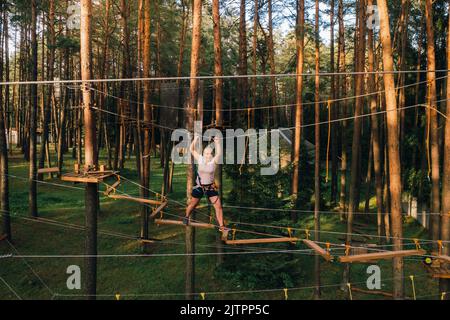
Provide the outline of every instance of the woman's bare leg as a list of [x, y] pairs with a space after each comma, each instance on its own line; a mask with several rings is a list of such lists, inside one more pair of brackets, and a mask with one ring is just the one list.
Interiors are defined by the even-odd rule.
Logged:
[[186, 217], [189, 218], [192, 213], [195, 209], [199, 203], [200, 201], [201, 200], [193, 197], [192, 198], [187, 208], [186, 209]]
[[220, 197], [216, 196], [217, 197], [211, 197], [210, 200], [214, 207], [216, 215], [216, 217], [220, 227], [224, 227], [223, 210]]

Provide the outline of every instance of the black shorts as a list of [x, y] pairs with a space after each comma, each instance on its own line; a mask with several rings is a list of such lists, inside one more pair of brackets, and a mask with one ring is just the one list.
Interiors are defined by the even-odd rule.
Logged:
[[200, 199], [205, 195], [205, 192], [208, 198], [219, 196], [219, 192], [217, 190], [214, 186], [207, 186], [203, 187], [198, 187], [193, 189], [192, 194], [191, 194], [193, 198]]

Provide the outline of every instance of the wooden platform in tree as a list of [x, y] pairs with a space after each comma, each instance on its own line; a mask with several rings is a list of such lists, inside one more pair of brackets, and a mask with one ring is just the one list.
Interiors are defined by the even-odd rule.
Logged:
[[62, 181], [77, 183], [93, 183], [97, 184], [103, 182], [104, 180], [116, 175], [119, 172], [111, 171], [90, 171], [92, 172], [80, 173], [70, 173], [62, 175], [61, 178]]
[[431, 274], [432, 278], [441, 279], [450, 279], [450, 267], [448, 266], [441, 265], [439, 266], [426, 266], [426, 270]]
[[290, 237], [283, 237], [277, 238], [272, 238], [251, 239], [233, 240], [225, 240], [226, 245], [239, 245], [256, 244], [260, 244], [279, 243], [294, 243], [300, 241], [301, 241], [301, 239]]
[[60, 172], [60, 171], [58, 167], [54, 167], [52, 168], [44, 168], [38, 169], [37, 173], [40, 174], [50, 174], [55, 173], [59, 174]]
[[365, 254], [343, 256], [339, 257], [339, 261], [343, 263], [364, 262], [377, 260], [390, 259], [397, 257], [418, 256], [426, 254], [426, 250], [401, 250], [399, 251], [393, 251], [377, 252]]
[[168, 204], [168, 201], [163, 202], [159, 207], [158, 207], [154, 210], [153, 211], [151, 215], [150, 214], [150, 218], [154, 218], [166, 208]]
[[146, 199], [137, 197], [133, 197], [124, 195], [117, 195], [113, 194], [115, 195], [109, 195], [109, 198], [117, 200], [122, 200], [131, 201], [143, 204], [154, 205], [160, 205], [164, 202], [150, 199]]
[[313, 241], [304, 239], [303, 242], [305, 245], [312, 249], [318, 254], [323, 257], [326, 261], [332, 261], [333, 259], [329, 252], [321, 247], [316, 243]]
[[[171, 220], [161, 219], [155, 219], [155, 224], [160, 225], [171, 225], [184, 226], [186, 225], [182, 222], [184, 221]], [[197, 228], [214, 229], [216, 228], [216, 226], [212, 224], [202, 223], [195, 222], [191, 222], [190, 221], [189, 226]]]

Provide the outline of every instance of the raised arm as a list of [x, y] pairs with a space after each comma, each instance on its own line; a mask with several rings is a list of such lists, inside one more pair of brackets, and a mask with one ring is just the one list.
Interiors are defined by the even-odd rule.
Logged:
[[199, 161], [200, 157], [200, 155], [196, 150], [196, 145], [199, 139], [199, 137], [197, 136], [195, 136], [193, 141], [190, 146], [190, 152], [194, 158], [195, 160]]
[[221, 138], [216, 137], [214, 139], [215, 149], [215, 153], [214, 162], [217, 164], [221, 164], [219, 163], [221, 159], [223, 153], [222, 146], [220, 139]]

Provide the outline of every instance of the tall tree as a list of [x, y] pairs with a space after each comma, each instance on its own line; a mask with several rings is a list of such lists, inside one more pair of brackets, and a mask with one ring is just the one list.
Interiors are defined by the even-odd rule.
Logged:
[[[433, 0], [425, 0], [425, 7], [426, 24], [427, 36], [427, 81], [428, 87], [427, 91], [428, 95], [428, 121], [429, 135], [427, 138], [431, 147], [431, 180], [432, 184], [431, 197], [431, 212], [435, 213], [440, 211], [440, 169], [438, 124], [437, 113], [437, 100], [436, 95], [437, 91], [436, 86], [436, 66], [434, 29], [433, 8]], [[438, 240], [440, 234], [439, 223], [439, 215], [430, 215], [430, 229], [432, 240]]]
[[[297, 0], [297, 19], [296, 42], [297, 57], [296, 68], [296, 97], [295, 120], [294, 152], [293, 165], [292, 194], [294, 205], [297, 206], [299, 189], [300, 161], [300, 154], [302, 125], [303, 111], [302, 103], [303, 87], [303, 81], [304, 55], [305, 17], [305, 5], [304, 0]], [[291, 213], [293, 221], [297, 221], [297, 216], [295, 212]]]
[[[2, 222], [0, 226], [0, 237], [5, 236], [10, 242], [12, 237], [11, 232], [9, 197], [9, 190], [8, 167], [8, 158], [7, 139], [5, 121], [4, 115], [6, 114], [3, 102], [3, 89], [8, 90], [10, 89], [6, 86], [0, 86], [0, 217]], [[8, 17], [6, 5], [3, 0], [0, 3], [0, 9], [6, 13], [0, 17], [3, 20], [2, 23], [5, 27], [2, 29], [0, 24], [0, 40], [2, 37], [3, 33], [5, 33], [5, 43], [8, 41], [7, 30], [6, 26]], [[0, 82], [3, 82], [3, 47], [0, 45]], [[6, 101], [5, 106], [9, 105], [8, 99]], [[10, 54], [5, 49], [6, 55]]]
[[[38, 99], [37, 84], [31, 84], [31, 106], [29, 114], [29, 158], [30, 162], [29, 171], [29, 212], [30, 216], [37, 217], [38, 213], [37, 204], [37, 159], [37, 121]], [[37, 81], [38, 73], [38, 54], [37, 31], [37, 0], [32, 0], [31, 5], [31, 63], [32, 67], [31, 72], [31, 81]]]
[[[192, 37], [191, 54], [190, 87], [190, 91], [188, 107], [186, 114], [187, 116], [187, 129], [190, 133], [194, 131], [194, 124], [199, 93], [199, 82], [198, 78], [199, 68], [199, 62], [201, 39], [202, 15], [202, 0], [193, 0], [193, 22]], [[195, 290], [195, 256], [193, 255], [195, 252], [195, 230], [191, 227], [186, 227], [186, 280], [185, 287], [186, 299], [191, 299]], [[194, 184], [194, 164], [192, 160], [191, 163], [187, 168], [187, 198], [189, 202]]]
[[[347, 236], [346, 240], [347, 244], [351, 244], [351, 238], [354, 214], [359, 209], [358, 192], [358, 188], [360, 177], [360, 167], [361, 133], [362, 121], [360, 117], [362, 113], [363, 99], [361, 96], [363, 92], [364, 80], [364, 75], [361, 73], [364, 71], [365, 59], [365, 0], [360, 0], [358, 7], [358, 28], [354, 31], [357, 32], [355, 50], [356, 55], [355, 60], [355, 71], [359, 73], [355, 75], [355, 95], [358, 97], [355, 99], [354, 126], [352, 145], [351, 178], [349, 189], [348, 218], [347, 216]], [[344, 278], [344, 283], [349, 283], [350, 264], [347, 264], [345, 269]]]
[[[369, 101], [371, 114], [371, 129], [373, 153], [373, 161], [375, 177], [376, 198], [377, 208], [377, 228], [379, 239], [381, 239], [382, 233], [383, 196], [382, 173], [381, 163], [382, 151], [380, 144], [379, 116], [376, 114], [378, 110], [377, 106], [376, 83], [374, 71], [375, 71], [374, 35], [373, 28], [368, 28], [368, 71], [370, 72], [368, 82], [369, 92], [373, 94], [369, 97]], [[368, 7], [373, 6], [373, 0], [368, 0]]]
[[[92, 94], [90, 81], [92, 77], [92, 41], [91, 37], [92, 27], [92, 0], [81, 0], [80, 50], [81, 75], [83, 82], [83, 101], [85, 141], [85, 170], [93, 169], [97, 167], [96, 126], [95, 113], [92, 104]], [[97, 270], [97, 220], [99, 204], [98, 184], [94, 183], [87, 183], [85, 189], [86, 249], [86, 253], [84, 281], [84, 287], [89, 300], [95, 300], [96, 296]]]
[[[214, 75], [219, 78], [215, 79], [214, 87], [215, 91], [215, 105], [216, 125], [219, 129], [223, 129], [223, 79], [219, 77], [223, 77], [222, 56], [221, 31], [220, 20], [220, 9], [219, 0], [213, 0], [212, 4], [213, 16], [214, 49]], [[223, 176], [222, 165], [218, 163], [216, 170], [216, 177], [215, 182], [222, 195], [222, 181]], [[221, 238], [219, 234], [217, 239], [218, 247], [217, 245], [218, 253], [222, 253]], [[217, 263], [220, 264], [223, 262], [223, 255], [218, 255]]]
[[274, 42], [273, 21], [273, 9], [272, 0], [268, 0], [268, 21], [269, 27], [268, 44], [270, 71], [271, 76], [272, 74], [271, 80], [270, 101], [273, 107], [272, 113], [273, 117], [273, 126], [278, 128], [278, 122], [279, 112], [276, 106], [277, 102], [277, 94], [276, 79], [273, 75], [276, 73], [275, 56]]
[[[332, 167], [331, 190], [331, 201], [333, 205], [336, 205], [337, 192], [338, 188], [338, 127], [336, 123], [332, 123], [331, 142], [331, 147]], [[330, 3], [330, 72], [333, 73], [335, 72], [335, 6], [335, 0], [331, 0]], [[336, 77], [332, 75], [331, 80], [331, 99], [332, 101], [329, 106], [331, 115], [333, 120], [338, 118], [338, 114], [337, 106], [334, 102], [337, 96], [336, 89]]]
[[[247, 63], [247, 42], [246, 19], [246, 0], [240, 0], [240, 11], [239, 34], [239, 75], [247, 75], [248, 64]], [[239, 101], [239, 106], [242, 108], [248, 107], [248, 78], [240, 78], [238, 87]]]
[[[387, 114], [387, 142], [389, 162], [390, 196], [392, 228], [393, 238], [393, 250], [401, 250], [403, 246], [402, 241], [403, 232], [402, 227], [401, 188], [401, 177], [399, 148], [398, 125], [398, 114], [396, 97], [395, 92], [395, 82], [393, 73], [394, 69], [388, 10], [386, 0], [378, 0], [377, 3], [379, 9], [380, 19], [380, 36], [383, 49], [383, 67], [385, 72], [384, 77], [385, 95]], [[393, 258], [393, 294], [395, 299], [402, 299], [404, 294], [403, 275], [403, 259], [399, 257]]]
[[250, 117], [249, 122], [251, 128], [255, 128], [255, 113], [257, 94], [257, 80], [256, 76], [257, 72], [257, 57], [258, 35], [259, 9], [259, 4], [258, 0], [254, 0], [254, 10], [253, 31], [253, 35], [252, 58], [252, 65], [254, 78], [253, 76], [252, 81], [252, 101], [251, 110], [249, 110], [248, 116]]
[[[150, 103], [151, 91], [151, 85], [150, 81], [145, 81], [144, 84], [144, 128], [145, 126], [144, 135], [144, 158], [143, 162], [142, 185], [141, 193], [145, 199], [149, 197], [150, 175], [150, 164], [151, 142], [151, 133], [150, 124], [152, 120], [152, 107]], [[144, 23], [143, 56], [143, 78], [150, 78], [151, 74], [150, 48], [151, 42], [151, 0], [144, 0], [144, 18], [143, 25]], [[144, 239], [148, 239], [148, 208], [144, 205], [141, 210], [141, 231], [140, 236]]]
[[[339, 32], [338, 51], [338, 65], [339, 73], [344, 75], [338, 77], [339, 98], [345, 97], [347, 93], [347, 79], [345, 75], [346, 67], [345, 42], [344, 10], [343, 0], [339, 0], [338, 9]], [[341, 126], [341, 163], [340, 186], [340, 209], [342, 213], [346, 211], [346, 204], [347, 174], [347, 122], [344, 120]], [[347, 115], [347, 101], [345, 100], [340, 103], [341, 115], [344, 119]]]
[[[446, 113], [447, 119], [445, 123], [444, 144], [444, 159], [443, 170], [442, 193], [441, 238], [445, 243], [443, 251], [443, 254], [450, 255], [450, 233], [450, 123], [448, 119], [450, 116], [450, 79], [447, 78], [446, 107]], [[448, 19], [447, 40], [447, 69], [450, 70], [450, 15]], [[450, 289], [450, 279], [442, 279], [440, 282], [440, 292], [448, 292]], [[446, 298], [450, 300], [450, 297]]]
[[[319, 0], [316, 0], [315, 7], [315, 173], [314, 214], [314, 227], [315, 235], [314, 237], [315, 241], [320, 241], [320, 223], [321, 189], [320, 154], [320, 74], [320, 45], [319, 22], [320, 17], [319, 14]], [[315, 257], [315, 284], [314, 295], [315, 299], [319, 299], [321, 295], [320, 284], [320, 256], [316, 254]]]

